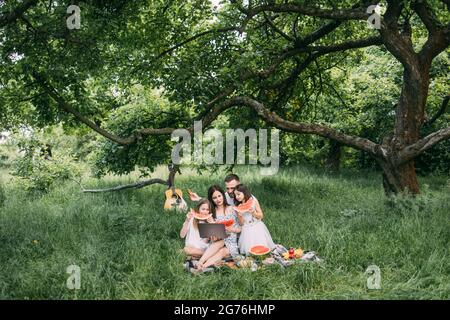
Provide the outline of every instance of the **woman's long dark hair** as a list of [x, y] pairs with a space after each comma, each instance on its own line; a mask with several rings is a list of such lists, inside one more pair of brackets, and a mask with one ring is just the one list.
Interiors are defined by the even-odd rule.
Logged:
[[[249, 189], [246, 185], [240, 184], [236, 186], [235, 191], [238, 191], [243, 193], [244, 195], [244, 202], [248, 201], [252, 196], [252, 195]], [[240, 203], [242, 203], [241, 201]]]
[[214, 193], [217, 191], [221, 193], [223, 197], [224, 205], [225, 209], [228, 205], [224, 191], [220, 186], [216, 185], [212, 185], [208, 190], [208, 199], [210, 203], [210, 206], [212, 214], [214, 219], [216, 219], [216, 206], [212, 198]]

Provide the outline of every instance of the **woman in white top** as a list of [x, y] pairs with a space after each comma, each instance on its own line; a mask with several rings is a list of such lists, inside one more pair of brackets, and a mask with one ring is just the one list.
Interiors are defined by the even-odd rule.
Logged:
[[204, 199], [199, 202], [194, 210], [191, 209], [189, 213], [186, 215], [186, 219], [180, 232], [180, 237], [185, 239], [185, 245], [184, 250], [185, 254], [193, 257], [200, 258], [209, 246], [209, 239], [205, 238], [200, 238], [198, 227], [198, 223], [205, 223], [205, 221], [210, 223], [214, 222], [214, 221], [210, 212], [210, 204], [208, 200]]

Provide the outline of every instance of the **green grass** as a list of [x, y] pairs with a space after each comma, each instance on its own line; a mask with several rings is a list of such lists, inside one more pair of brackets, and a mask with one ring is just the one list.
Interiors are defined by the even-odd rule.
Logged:
[[[448, 245], [450, 241], [449, 215], [450, 209], [450, 183], [447, 177], [432, 177], [420, 180], [429, 186], [424, 196], [415, 201], [399, 200], [393, 205], [389, 205], [384, 196], [379, 175], [375, 173], [347, 173], [337, 176], [328, 175], [319, 171], [302, 168], [285, 169], [274, 177], [261, 177], [256, 170], [241, 167], [238, 172], [260, 201], [265, 214], [265, 221], [275, 241], [287, 247], [293, 246], [316, 251], [325, 261], [321, 264], [308, 264], [296, 265], [284, 270], [276, 266], [253, 272], [245, 269], [220, 271], [216, 273], [193, 276], [182, 269], [183, 256], [180, 251], [185, 243], [177, 236], [185, 215], [162, 212], [164, 186], [151, 186], [143, 189], [107, 194], [82, 194], [76, 182], [69, 182], [42, 196], [29, 196], [14, 183], [5, 183], [10, 179], [3, 173], [6, 201], [0, 211], [0, 299], [295, 299], [450, 299], [450, 293]], [[211, 184], [222, 184], [223, 174], [200, 176], [184, 171], [177, 181], [179, 187], [193, 189], [204, 195]], [[373, 263], [381, 268], [382, 290], [366, 290], [366, 268]], [[66, 269], [71, 263], [81, 267], [81, 289], [77, 291], [68, 290]], [[91, 179], [83, 182], [90, 187], [113, 186], [133, 179], [108, 177], [102, 181]]]

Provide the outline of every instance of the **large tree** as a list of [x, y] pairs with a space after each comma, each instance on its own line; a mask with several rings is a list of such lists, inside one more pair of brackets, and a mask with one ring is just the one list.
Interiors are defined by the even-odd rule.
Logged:
[[[248, 107], [238, 112], [241, 118], [252, 119], [255, 113], [265, 122], [287, 132], [316, 135], [365, 152], [377, 161], [382, 169], [385, 190], [389, 193], [409, 192], [420, 193], [413, 160], [438, 143], [450, 138], [450, 126], [424, 136], [420, 133], [427, 120], [427, 98], [429, 94], [430, 72], [434, 59], [450, 45], [449, 2], [444, 0], [339, 1], [338, 5], [325, 0], [307, 1], [224, 1], [221, 8], [213, 10], [209, 1], [116, 1], [79, 1], [83, 18], [81, 30], [68, 30], [65, 26], [66, 9], [70, 1], [9, 1], [0, 6], [0, 45], [2, 56], [0, 75], [0, 96], [2, 123], [10, 125], [26, 122], [41, 125], [57, 122], [73, 123], [74, 118], [114, 143], [130, 150], [150, 138], [154, 145], [165, 143], [157, 137], [168, 137], [176, 128], [183, 127], [193, 130], [188, 121], [202, 119], [204, 128], [209, 127], [221, 113], [236, 114], [237, 108]], [[327, 82], [325, 71], [345, 64], [348, 53], [368, 46], [377, 46], [394, 56], [403, 68], [400, 93], [396, 102], [394, 128], [379, 142], [341, 130], [335, 124], [326, 122], [306, 122], [304, 116], [305, 89], [313, 87], [323, 88]], [[168, 114], [166, 119], [158, 117], [144, 128], [142, 121], [127, 130], [115, 130], [107, 125], [112, 111], [117, 112], [136, 82], [147, 88], [158, 87], [187, 114], [181, 118]], [[378, 29], [369, 28], [366, 21], [374, 16], [368, 7], [379, 4], [385, 7]], [[448, 98], [443, 97], [442, 112], [447, 106]], [[113, 87], [119, 94], [108, 94]]]

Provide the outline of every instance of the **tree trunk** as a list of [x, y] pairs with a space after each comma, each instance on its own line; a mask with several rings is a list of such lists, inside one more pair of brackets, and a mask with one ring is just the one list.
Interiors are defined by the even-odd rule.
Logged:
[[407, 163], [400, 166], [394, 166], [387, 162], [382, 163], [381, 165], [383, 172], [383, 184], [385, 192], [387, 195], [403, 193], [418, 194], [420, 193], [420, 190], [415, 169], [414, 162], [412, 161]]
[[334, 173], [338, 173], [340, 168], [341, 149], [342, 145], [338, 142], [333, 140], [330, 140], [330, 148], [327, 157], [325, 165], [327, 170]]
[[406, 193], [419, 194], [420, 190], [416, 173], [414, 160], [404, 163], [398, 157], [399, 152], [407, 146], [416, 142], [420, 139], [420, 130], [425, 118], [425, 106], [428, 93], [429, 77], [429, 67], [417, 64], [405, 69], [403, 76], [404, 81], [400, 98], [397, 105], [394, 132], [392, 139], [387, 139], [387, 149], [390, 151], [384, 160], [380, 163], [383, 170], [383, 184], [387, 194], [396, 193]]

